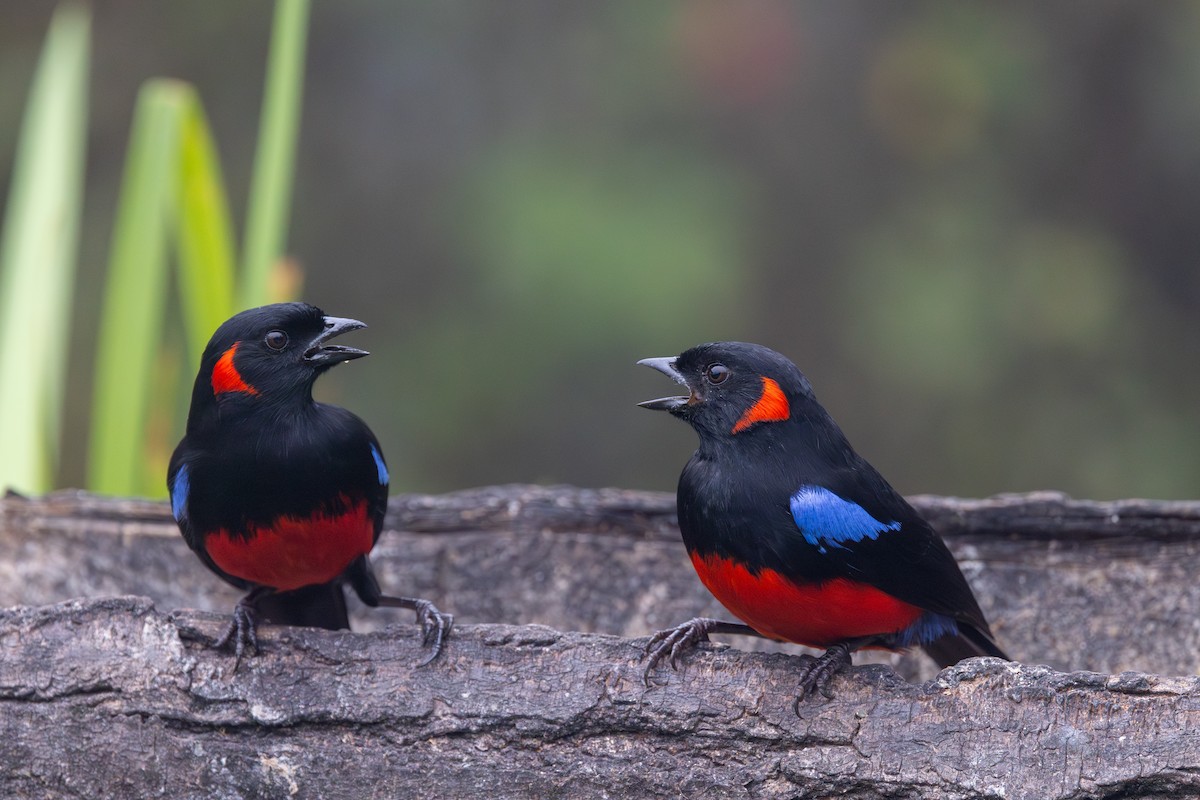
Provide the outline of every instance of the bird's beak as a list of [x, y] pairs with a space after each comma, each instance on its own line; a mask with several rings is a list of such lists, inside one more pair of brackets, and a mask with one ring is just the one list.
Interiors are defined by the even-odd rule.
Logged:
[[324, 321], [324, 329], [309, 344], [304, 353], [303, 359], [305, 363], [316, 366], [331, 366], [368, 355], [367, 351], [354, 348], [325, 344], [331, 339], [345, 332], [366, 328], [366, 324], [358, 320], [325, 316]]
[[[675, 365], [676, 357], [644, 358], [636, 364], [647, 366], [666, 375], [682, 385], [687, 386], [686, 381]], [[642, 402], [637, 405], [641, 407], [653, 410], [673, 411], [687, 405], [691, 397], [690, 393], [688, 396], [678, 396], [666, 397]]]

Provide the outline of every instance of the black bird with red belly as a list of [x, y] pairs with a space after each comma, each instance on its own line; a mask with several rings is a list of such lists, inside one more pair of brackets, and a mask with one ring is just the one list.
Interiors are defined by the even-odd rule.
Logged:
[[172, 456], [167, 477], [173, 514], [187, 543], [209, 569], [234, 586], [247, 591], [216, 647], [234, 643], [237, 667], [248, 644], [256, 653], [258, 621], [333, 629], [349, 628], [344, 588], [347, 583], [366, 605], [414, 609], [432, 662], [439, 652], [453, 620], [425, 599], [384, 596], [367, 558], [380, 534], [386, 509], [389, 476], [380, 445], [368, 426], [349, 410], [313, 401], [312, 388], [316, 378], [335, 365], [368, 355], [364, 350], [330, 344], [332, 338], [367, 326], [356, 320], [332, 317], [306, 303], [283, 303], [243, 311], [222, 324], [206, 346], [194, 387], [185, 435]]
[[665, 657], [671, 660], [713, 633], [752, 634], [827, 650], [802, 671], [798, 702], [817, 689], [828, 695], [827, 681], [851, 663], [850, 653], [861, 648], [900, 650], [919, 645], [943, 668], [969, 656], [1007, 657], [996, 642], [964, 576], [941, 538], [871, 465], [859, 456], [815, 397], [808, 381], [789, 359], [761, 345], [733, 342], [698, 345], [676, 357], [648, 359], [638, 362], [662, 372], [688, 388], [688, 395], [648, 401], [641, 406], [666, 411], [692, 425], [700, 439], [699, 447], [682, 472], [678, 487], [678, 519], [685, 546], [702, 582], [724, 606], [746, 624], [698, 618], [653, 636], [649, 645], [646, 678]]

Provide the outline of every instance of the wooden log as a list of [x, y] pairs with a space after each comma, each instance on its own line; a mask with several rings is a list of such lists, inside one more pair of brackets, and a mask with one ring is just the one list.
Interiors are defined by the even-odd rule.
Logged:
[[424, 668], [413, 667], [423, 655], [412, 625], [362, 635], [287, 628], [264, 629], [264, 653], [232, 672], [232, 659], [204, 644], [224, 625], [223, 617], [195, 612], [163, 615], [146, 598], [115, 598], [0, 611], [0, 701], [0, 789], [5, 797], [173, 798], [325, 797], [638, 797], [1072, 798], [1196, 796], [1200, 789], [1200, 679], [1062, 672], [988, 659], [972, 659], [922, 685], [907, 684], [886, 666], [861, 667], [834, 680], [835, 700], [809, 699], [793, 714], [796, 658], [709, 646], [651, 687], [642, 685], [638, 643], [618, 637], [562, 632], [539, 626], [461, 625], [443, 658]]
[[[263, 627], [265, 652], [232, 674], [232, 659], [205, 646], [238, 596], [201, 567], [177, 534], [164, 504], [99, 498], [79, 493], [0, 500], [0, 606], [20, 606], [0, 613], [0, 796], [75, 797], [429, 796], [434, 797], [824, 797], [1200, 797], [1200, 685], [1193, 675], [1200, 650], [1200, 503], [1088, 503], [1049, 493], [976, 500], [913, 498], [958, 556], [1001, 640], [1022, 664], [975, 659], [937, 675], [920, 654], [898, 661], [899, 674], [928, 681], [909, 684], [885, 665], [857, 667], [835, 681], [835, 700], [807, 700], [798, 718], [791, 712], [797, 657], [750, 651], [767, 643], [731, 636], [684, 659], [681, 671], [661, 670], [650, 689], [640, 683], [638, 636], [701, 613], [726, 616], [696, 581], [677, 536], [672, 497], [651, 493], [507, 485], [438, 496], [396, 496], [374, 560], [386, 589], [428, 597], [457, 615], [458, 626], [442, 660], [414, 670], [421, 653], [409, 615], [356, 609], [354, 633]], [[149, 595], [61, 602], [65, 598]]]
[[[400, 494], [391, 499], [387, 528], [372, 556], [385, 590], [427, 597], [466, 623], [535, 623], [566, 630], [640, 636], [699, 615], [728, 616], [697, 580], [678, 537], [672, 496], [660, 493], [517, 485], [484, 488], [434, 496]], [[1200, 503], [1133, 500], [1104, 503], [1071, 500], [1060, 494], [1042, 493], [976, 500], [923, 496], [911, 500], [938, 529], [959, 559], [1001, 643], [1018, 660], [1066, 670], [1195, 674], [1200, 668], [1200, 508]], [[164, 504], [62, 492], [37, 499], [0, 499], [0, 606], [49, 604], [73, 597], [145, 595], [161, 609], [190, 608], [228, 612], [240, 594], [210, 574], [184, 545]], [[410, 619], [402, 612], [354, 609], [356, 631]], [[902, 659], [886, 659], [909, 678], [929, 679], [936, 669], [917, 652]], [[740, 649], [802, 650], [747, 638], [726, 638]]]

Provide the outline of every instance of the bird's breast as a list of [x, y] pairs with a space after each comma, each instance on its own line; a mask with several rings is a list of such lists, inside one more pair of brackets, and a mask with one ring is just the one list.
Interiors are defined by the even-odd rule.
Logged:
[[337, 510], [319, 509], [308, 515], [281, 515], [268, 524], [251, 525], [245, 530], [235, 532], [222, 528], [206, 534], [203, 544], [206, 552], [216, 565], [228, 574], [256, 584], [284, 591], [331, 581], [340, 576], [353, 561], [371, 550], [374, 542], [374, 527], [367, 500], [338, 503]]
[[753, 570], [734, 560], [713, 554], [703, 555], [693, 549], [691, 559], [700, 579], [712, 594], [731, 612], [755, 630], [768, 637], [823, 648], [848, 639], [899, 632], [911, 624], [923, 613], [921, 609], [899, 600], [872, 586], [845, 578], [836, 578], [820, 582], [798, 583], [771, 569], [764, 568]]

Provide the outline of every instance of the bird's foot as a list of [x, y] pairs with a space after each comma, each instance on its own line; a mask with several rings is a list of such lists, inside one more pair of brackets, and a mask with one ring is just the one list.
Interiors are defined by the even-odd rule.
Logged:
[[801, 674], [798, 695], [792, 708], [799, 717], [799, 703], [818, 690], [828, 699], [834, 699], [828, 684], [835, 675], [851, 665], [852, 643], [844, 642], [830, 647], [823, 655], [810, 661]]
[[422, 645], [431, 647], [431, 651], [427, 658], [419, 663], [418, 667], [427, 665], [436, 659], [442, 650], [444, 641], [452, 630], [454, 615], [440, 612], [432, 602], [419, 598], [409, 598], [380, 595], [375, 600], [375, 604], [380, 606], [411, 609], [415, 612], [417, 621], [422, 627]]
[[659, 631], [650, 637], [644, 649], [642, 659], [649, 659], [643, 674], [644, 685], [650, 686], [650, 674], [661, 663], [664, 658], [668, 658], [672, 669], [677, 669], [678, 656], [700, 643], [709, 641], [709, 633], [717, 631], [726, 624], [712, 618], [694, 618], [673, 628]]
[[238, 669], [247, 645], [251, 646], [253, 654], [257, 655], [260, 651], [257, 635], [257, 614], [254, 602], [258, 596], [252, 593], [241, 600], [235, 607], [231, 620], [223, 633], [214, 643], [214, 648], [222, 650], [231, 640], [234, 644], [235, 659], [234, 672]]
[[451, 631], [454, 619], [452, 614], [440, 612], [431, 601], [420, 599], [415, 609], [416, 618], [422, 629], [422, 645], [431, 647], [430, 654], [417, 666], [424, 666], [435, 660], [442, 650], [444, 639]]

